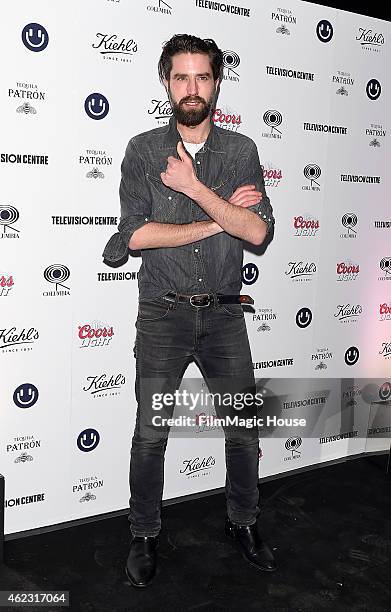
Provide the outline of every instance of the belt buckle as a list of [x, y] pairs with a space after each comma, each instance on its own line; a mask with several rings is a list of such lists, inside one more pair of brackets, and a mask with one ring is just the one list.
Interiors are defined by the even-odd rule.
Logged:
[[[204, 293], [206, 294], [195, 294], [190, 297], [189, 300], [190, 303], [193, 307], [200, 308], [208, 307], [210, 305], [211, 301], [211, 299], [210, 294]], [[208, 298], [208, 302], [206, 304], [202, 304], [198, 305], [193, 303], [193, 298], [201, 298], [204, 297]]]

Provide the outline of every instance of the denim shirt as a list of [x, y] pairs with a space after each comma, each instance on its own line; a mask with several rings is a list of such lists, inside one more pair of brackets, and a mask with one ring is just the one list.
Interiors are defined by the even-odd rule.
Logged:
[[[103, 255], [106, 264], [115, 267], [127, 262], [129, 252], [128, 245], [132, 235], [139, 228], [151, 221], [176, 224], [183, 224], [211, 219], [197, 203], [185, 195], [165, 186], [161, 180], [160, 173], [166, 171], [168, 155], [178, 158], [177, 143], [182, 140], [176, 126], [176, 119], [172, 116], [168, 125], [145, 132], [134, 137], [129, 141], [121, 167], [120, 197], [121, 217], [117, 233], [112, 236], [106, 246]], [[208, 293], [239, 294], [242, 285], [241, 274], [243, 255], [243, 240], [224, 232], [209, 237], [183, 246], [142, 249], [142, 261], [138, 276], [139, 299], [149, 299], [161, 296], [169, 290], [186, 294]], [[274, 226], [273, 210], [266, 194], [263, 175], [263, 168], [260, 164], [256, 145], [250, 137], [215, 126], [212, 121], [210, 132], [202, 148], [196, 153], [193, 165], [197, 176], [200, 181], [223, 199], [228, 200], [239, 186], [253, 183], [263, 196], [261, 202], [248, 208], [266, 222], [268, 235], [272, 233]]]

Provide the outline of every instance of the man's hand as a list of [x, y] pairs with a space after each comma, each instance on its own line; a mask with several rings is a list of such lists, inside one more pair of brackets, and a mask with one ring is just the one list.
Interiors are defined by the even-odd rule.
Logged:
[[167, 160], [167, 167], [166, 171], [160, 174], [162, 182], [168, 187], [174, 190], [185, 194], [188, 190], [194, 187], [198, 180], [195, 173], [191, 159], [187, 154], [181, 141], [178, 141], [177, 150], [180, 160], [177, 159], [170, 155]]
[[229, 199], [228, 202], [234, 205], [244, 207], [242, 208], [247, 208], [255, 204], [258, 204], [262, 199], [262, 193], [255, 190], [255, 185], [245, 185], [236, 189], [235, 191]]

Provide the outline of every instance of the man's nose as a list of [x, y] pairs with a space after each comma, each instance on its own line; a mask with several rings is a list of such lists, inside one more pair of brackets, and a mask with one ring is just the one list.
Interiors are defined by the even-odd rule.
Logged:
[[198, 85], [197, 81], [195, 77], [191, 77], [188, 79], [187, 86], [187, 94], [190, 95], [194, 95], [192, 96], [198, 95]]

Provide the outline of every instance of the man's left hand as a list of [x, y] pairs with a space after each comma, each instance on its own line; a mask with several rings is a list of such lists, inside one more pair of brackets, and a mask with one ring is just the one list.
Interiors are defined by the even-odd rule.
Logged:
[[193, 189], [198, 179], [197, 179], [191, 159], [187, 154], [181, 141], [179, 141], [177, 147], [177, 151], [180, 158], [179, 160], [172, 156], [167, 157], [167, 167], [166, 171], [160, 174], [162, 182], [168, 187], [176, 191], [186, 194], [187, 191]]

